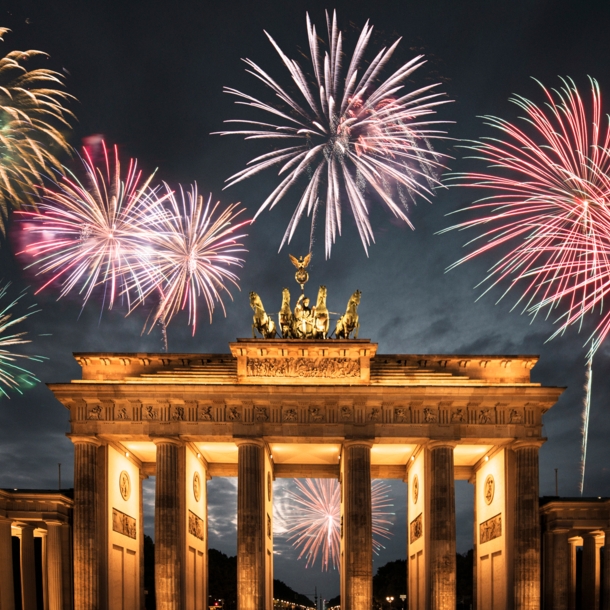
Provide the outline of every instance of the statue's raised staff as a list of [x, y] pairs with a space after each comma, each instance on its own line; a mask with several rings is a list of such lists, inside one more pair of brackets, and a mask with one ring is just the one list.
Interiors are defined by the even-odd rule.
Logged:
[[341, 316], [337, 322], [335, 330], [335, 337], [338, 339], [349, 339], [352, 332], [354, 333], [354, 339], [358, 339], [359, 323], [359, 318], [357, 313], [357, 309], [361, 299], [361, 290], [356, 290], [349, 299], [346, 312], [345, 314]]
[[256, 338], [256, 330], [261, 334], [263, 338], [268, 339], [274, 338], [276, 334], [276, 324], [266, 312], [258, 294], [254, 292], [250, 292], [250, 304], [254, 312], [252, 330], [253, 338]]
[[312, 338], [317, 339], [326, 339], [328, 334], [330, 323], [330, 319], [329, 312], [326, 305], [327, 293], [327, 287], [322, 285], [319, 289], [316, 305], [314, 309], [314, 318]]
[[279, 325], [282, 338], [287, 339], [294, 338], [294, 318], [290, 304], [290, 293], [288, 288], [284, 288], [282, 292], [282, 305], [278, 315]]

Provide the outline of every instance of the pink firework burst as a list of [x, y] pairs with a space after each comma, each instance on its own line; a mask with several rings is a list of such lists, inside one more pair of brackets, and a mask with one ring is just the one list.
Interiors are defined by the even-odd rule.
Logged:
[[287, 57], [271, 36], [267, 35], [289, 73], [299, 95], [294, 97], [256, 63], [246, 58], [247, 71], [274, 94], [275, 103], [269, 103], [232, 88], [225, 88], [225, 92], [237, 97], [237, 103], [268, 113], [266, 121], [239, 119], [226, 122], [242, 124], [243, 128], [223, 131], [221, 135], [241, 135], [248, 139], [270, 140], [280, 145], [272, 151], [252, 159], [246, 168], [226, 180], [230, 186], [270, 168], [276, 168], [281, 179], [278, 185], [262, 203], [257, 213], [273, 208], [299, 182], [305, 185], [280, 247], [290, 241], [302, 216], [312, 216], [312, 232], [319, 209], [325, 207], [325, 245], [327, 258], [342, 226], [342, 205], [349, 204], [365, 250], [374, 239], [369, 217], [367, 190], [376, 194], [396, 217], [412, 226], [407, 214], [408, 202], [420, 197], [429, 200], [438, 181], [443, 156], [433, 151], [430, 139], [445, 137], [445, 132], [437, 130], [440, 121], [430, 120], [437, 106], [448, 101], [439, 99], [441, 94], [431, 92], [436, 84], [413, 90], [405, 88], [409, 78], [424, 63], [423, 56], [417, 56], [383, 79], [382, 73], [401, 40], [382, 50], [366, 65], [363, 60], [373, 29], [367, 22], [362, 30], [349, 63], [345, 62], [342, 33], [338, 29], [336, 13], [327, 14], [328, 50], [322, 54], [319, 45], [321, 41], [307, 14], [307, 27], [312, 77], [307, 76], [297, 62]]
[[[288, 528], [285, 534], [296, 549], [300, 550], [298, 558], [306, 557], [306, 567], [312, 566], [320, 558], [322, 571], [326, 571], [332, 566], [333, 570], [339, 567], [341, 526], [340, 522], [341, 488], [339, 482], [334, 479], [293, 479], [297, 487], [296, 492], [288, 491], [286, 495], [293, 508], [288, 517]], [[388, 495], [390, 488], [384, 481], [375, 480], [371, 486], [373, 550], [377, 553], [383, 546], [378, 538], [389, 538], [391, 534], [389, 528], [392, 524], [391, 518], [394, 514], [385, 510], [393, 506]]]

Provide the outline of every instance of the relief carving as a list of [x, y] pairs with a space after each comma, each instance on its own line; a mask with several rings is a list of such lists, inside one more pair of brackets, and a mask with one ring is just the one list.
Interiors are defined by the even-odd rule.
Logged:
[[172, 414], [172, 419], [175, 421], [183, 421], [184, 419], [184, 408], [182, 407], [175, 407]]
[[394, 421], [397, 423], [402, 423], [409, 422], [409, 408], [399, 407], [394, 410]]
[[465, 420], [465, 416], [464, 409], [462, 408], [457, 408], [452, 414], [451, 418], [451, 422], [454, 423], [464, 422]]
[[198, 419], [201, 421], [213, 421], [212, 408], [212, 406], [201, 406], [200, 408], [199, 406]]
[[129, 419], [128, 414], [127, 416], [127, 411], [126, 407], [120, 407], [117, 411], [116, 415], [116, 419], [121, 420], [125, 420]]
[[502, 526], [501, 513], [480, 524], [480, 544], [488, 542], [502, 535]]
[[342, 408], [341, 406], [340, 416], [342, 421], [350, 421], [352, 418], [352, 410], [350, 407], [344, 406]]
[[290, 408], [283, 411], [283, 420], [286, 422], [296, 422], [298, 419], [298, 414], [297, 409], [293, 408]]
[[325, 416], [323, 410], [319, 407], [309, 407], [309, 417], [311, 422], [319, 423], [325, 421]]
[[101, 406], [97, 405], [89, 410], [88, 415], [88, 419], [95, 420], [100, 420], [101, 418], [102, 409]]
[[412, 543], [419, 539], [423, 533], [422, 512], [410, 523], [410, 543]]
[[516, 409], [511, 409], [509, 415], [509, 423], [513, 423], [518, 424], [523, 423], [523, 417], [521, 413]]
[[113, 509], [112, 515], [113, 527], [113, 531], [126, 536], [135, 540], [136, 538], [137, 525], [136, 519], [114, 508]]
[[264, 422], [269, 420], [268, 409], [265, 407], [254, 406], [254, 415], [255, 421], [260, 422]]
[[360, 377], [360, 366], [359, 361], [345, 358], [265, 358], [261, 359], [247, 358], [247, 375], [251, 377], [314, 377], [329, 378]]
[[237, 421], [241, 421], [242, 419], [241, 411], [236, 407], [230, 407], [227, 412], [227, 419], [234, 422]]
[[204, 521], [198, 516], [189, 509], [189, 527], [189, 534], [190, 534], [202, 541], [204, 540]]
[[424, 422], [427, 423], [436, 423], [437, 421], [437, 413], [435, 409], [429, 408], [428, 407], [423, 409], [424, 417]]
[[158, 418], [158, 412], [157, 410], [153, 408], [154, 407], [150, 405], [146, 407], [145, 408], [146, 419], [153, 420]]
[[373, 408], [370, 413], [369, 416], [369, 421], [374, 422], [376, 422], [380, 420], [381, 413], [381, 409], [379, 408]]
[[487, 424], [492, 423], [492, 415], [493, 413], [491, 408], [480, 409], [478, 420], [480, 424]]

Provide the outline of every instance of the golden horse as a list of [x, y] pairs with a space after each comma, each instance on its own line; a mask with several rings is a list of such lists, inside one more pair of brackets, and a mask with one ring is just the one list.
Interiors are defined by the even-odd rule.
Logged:
[[357, 309], [361, 299], [361, 291], [356, 290], [349, 299], [346, 311], [346, 313], [339, 318], [336, 324], [335, 333], [335, 337], [338, 339], [349, 339], [352, 332], [354, 332], [354, 339], [358, 339], [359, 325], [359, 318], [357, 313]]
[[312, 332], [312, 338], [317, 339], [326, 339], [328, 334], [330, 323], [330, 319], [329, 312], [326, 305], [327, 291], [326, 286], [322, 285], [319, 289], [316, 305], [314, 309], [314, 320]]
[[279, 326], [282, 338], [294, 338], [294, 333], [293, 327], [294, 325], [294, 318], [290, 304], [290, 293], [287, 287], [282, 290], [282, 305], [278, 315]]
[[250, 292], [250, 304], [254, 312], [252, 330], [253, 334], [253, 338], [256, 338], [256, 330], [261, 334], [263, 338], [268, 339], [274, 338], [276, 334], [276, 327], [275, 323], [265, 311], [263, 304], [258, 294], [254, 292]]

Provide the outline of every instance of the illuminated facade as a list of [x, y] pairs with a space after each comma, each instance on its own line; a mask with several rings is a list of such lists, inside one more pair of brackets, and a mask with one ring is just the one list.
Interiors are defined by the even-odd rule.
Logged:
[[127, 610], [140, 607], [142, 599], [143, 555], [142, 478], [156, 476], [155, 566], [157, 607], [164, 610], [201, 610], [207, 606], [207, 479], [217, 476], [238, 476], [238, 605], [240, 610], [272, 610], [273, 563], [272, 480], [278, 477], [337, 477], [342, 484], [341, 605], [348, 610], [370, 610], [372, 602], [372, 563], [370, 485], [371, 478], [399, 478], [408, 483], [409, 610], [455, 609], [455, 520], [454, 479], [466, 479], [475, 484], [475, 540], [477, 609], [483, 610], [540, 608], [540, 533], [538, 503], [538, 450], [542, 442], [542, 414], [555, 403], [562, 390], [530, 382], [530, 371], [538, 359], [530, 356], [376, 355], [377, 345], [367, 340], [245, 340], [230, 344], [231, 354], [76, 354], [83, 371], [82, 379], [50, 386], [59, 400], [70, 410], [71, 438], [75, 446], [75, 505], [74, 509], [75, 609]]

